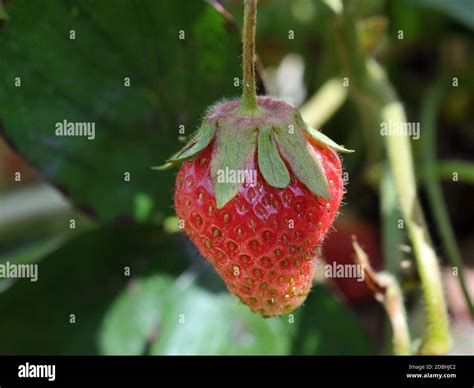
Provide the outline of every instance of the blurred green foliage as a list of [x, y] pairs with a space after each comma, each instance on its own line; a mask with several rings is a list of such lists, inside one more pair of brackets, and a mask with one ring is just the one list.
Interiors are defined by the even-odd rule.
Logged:
[[[38, 168], [44, 178], [60, 186], [77, 205], [86, 208], [102, 221], [132, 214], [136, 193], [146, 193], [153, 199], [155, 210], [165, 215], [170, 214], [172, 174], [157, 174], [149, 168], [164, 161], [172, 149], [178, 148], [179, 128], [184, 126], [186, 136], [194, 131], [205, 108], [217, 99], [238, 93], [232, 80], [240, 75], [239, 38], [212, 7], [200, 1], [174, 3], [150, 1], [67, 1], [56, 4], [46, 0], [32, 2], [18, 0], [5, 4], [10, 18], [2, 27], [0, 38], [2, 57], [0, 63], [0, 113], [6, 137], [12, 141], [20, 152]], [[55, 136], [55, 124], [64, 120], [75, 122], [94, 122], [96, 127], [95, 140]], [[16, 76], [21, 79], [21, 88], [15, 85]], [[131, 86], [124, 86], [127, 77]], [[72, 30], [76, 39], [70, 39]], [[181, 30], [185, 39], [179, 39]]]

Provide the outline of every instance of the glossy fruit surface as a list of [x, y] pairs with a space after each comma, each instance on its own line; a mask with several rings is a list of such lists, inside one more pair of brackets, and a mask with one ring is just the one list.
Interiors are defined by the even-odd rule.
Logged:
[[264, 180], [258, 168], [257, 153], [248, 165], [248, 171], [253, 171], [255, 180], [243, 184], [236, 196], [221, 208], [217, 209], [210, 170], [210, 164], [214, 144], [212, 143], [196, 157], [183, 163], [177, 176], [175, 192], [175, 206], [178, 217], [184, 221], [184, 229], [199, 250], [221, 276], [230, 291], [254, 311], [264, 316], [272, 316], [291, 312], [303, 303], [311, 287], [319, 246], [337, 214], [343, 193], [343, 185], [341, 177], [341, 163], [337, 154], [331, 148], [311, 142], [312, 154], [321, 161], [327, 178], [330, 200], [319, 197], [310, 192], [293, 174], [290, 167], [290, 184], [284, 189], [272, 187]]

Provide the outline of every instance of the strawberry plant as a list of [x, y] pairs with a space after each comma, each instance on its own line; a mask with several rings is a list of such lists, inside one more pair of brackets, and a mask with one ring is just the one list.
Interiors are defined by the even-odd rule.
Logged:
[[469, 44], [474, 26], [469, 2], [314, 0], [135, 1], [131, 0], [99, 1], [0, 0], [0, 311], [0, 354], [260, 355], [442, 354], [465, 351], [464, 330], [473, 312], [469, 280], [472, 252], [472, 138], [472, 55]]
[[342, 167], [336, 151], [348, 151], [317, 130], [308, 127], [297, 110], [288, 104], [271, 97], [256, 97], [254, 60], [257, 1], [246, 1], [243, 40], [243, 94], [241, 99], [222, 102], [209, 108], [200, 128], [187, 145], [169, 159], [164, 168], [186, 160], [177, 176], [175, 192], [175, 208], [187, 234], [224, 280], [229, 290], [254, 311], [266, 317], [292, 312], [303, 303], [311, 288], [319, 247], [337, 214], [343, 194]]

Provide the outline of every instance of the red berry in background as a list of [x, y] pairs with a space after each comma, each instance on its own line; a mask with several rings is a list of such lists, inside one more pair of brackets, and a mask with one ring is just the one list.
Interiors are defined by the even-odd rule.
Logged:
[[341, 162], [335, 150], [347, 151], [319, 132], [306, 126], [297, 110], [284, 102], [267, 97], [258, 97], [259, 114], [247, 115], [239, 111], [240, 101], [224, 102], [213, 107], [209, 110], [200, 129], [187, 146], [168, 160], [165, 168], [184, 161], [177, 176], [175, 191], [175, 206], [178, 217], [184, 222], [184, 230], [204, 257], [212, 264], [231, 292], [255, 312], [263, 316], [273, 316], [291, 312], [303, 303], [311, 288], [319, 246], [337, 214], [343, 194]]
[[[383, 264], [377, 229], [365, 222], [351, 219], [350, 217], [343, 217], [334, 223], [334, 230], [329, 233], [327, 238], [324, 243], [322, 251], [322, 256], [328, 265], [339, 264], [348, 265], [355, 264], [355, 254], [352, 243], [352, 236], [356, 236], [357, 241], [366, 253], [373, 269], [376, 271], [382, 270]], [[361, 282], [354, 278], [341, 278], [335, 277], [330, 280], [334, 283], [338, 290], [348, 302], [354, 304], [374, 299], [373, 293], [365, 282]]]
[[15, 180], [17, 172], [21, 174], [21, 183], [28, 183], [34, 181], [37, 177], [34, 171], [23, 158], [14, 152], [4, 143], [0, 141], [0, 185], [4, 185], [8, 186], [19, 183]]

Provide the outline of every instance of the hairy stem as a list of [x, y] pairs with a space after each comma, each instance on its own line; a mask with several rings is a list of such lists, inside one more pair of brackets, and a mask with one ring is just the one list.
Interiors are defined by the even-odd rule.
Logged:
[[256, 24], [257, 0], [245, 0], [244, 3], [245, 7], [244, 12], [244, 23], [242, 36], [243, 50], [243, 88], [241, 108], [243, 111], [251, 113], [257, 110], [255, 71], [255, 46]]

